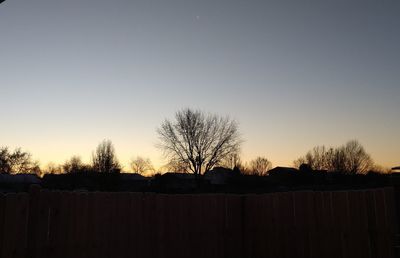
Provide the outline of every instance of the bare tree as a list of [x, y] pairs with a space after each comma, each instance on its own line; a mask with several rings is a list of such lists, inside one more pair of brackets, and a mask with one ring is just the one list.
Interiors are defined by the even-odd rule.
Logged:
[[93, 168], [95, 170], [99, 172], [104, 173], [119, 172], [121, 168], [116, 156], [114, 147], [111, 141], [109, 140], [105, 140], [99, 144], [92, 156]]
[[60, 165], [58, 165], [52, 162], [50, 162], [50, 164], [49, 162], [43, 170], [43, 173], [46, 174], [62, 174], [63, 170], [63, 167]]
[[302, 164], [308, 164], [312, 169], [317, 170], [330, 170], [331, 168], [332, 159], [335, 151], [333, 148], [327, 148], [323, 145], [321, 146], [316, 146], [303, 157], [299, 158], [298, 160], [294, 161], [295, 166], [299, 168]]
[[222, 160], [222, 161], [217, 165], [222, 167], [231, 169], [238, 168], [242, 167], [242, 162], [239, 153], [235, 152], [227, 155], [227, 157]]
[[168, 163], [161, 168], [164, 172], [184, 173], [188, 173], [191, 171], [189, 166], [188, 163], [182, 162], [178, 160], [170, 159]]
[[155, 170], [150, 160], [150, 159], [137, 156], [136, 158], [132, 158], [131, 163], [130, 163], [132, 171], [135, 173], [141, 174], [142, 175], [149, 172], [154, 174]]
[[255, 175], [259, 175], [262, 176], [267, 175], [268, 171], [272, 168], [272, 164], [267, 158], [261, 157], [257, 157], [257, 158], [251, 161], [250, 162], [250, 173]]
[[200, 111], [196, 111], [189, 109], [184, 109], [177, 112], [175, 116], [175, 121], [165, 120], [157, 131], [159, 135], [160, 141], [159, 148], [163, 151], [165, 156], [171, 160], [181, 163], [186, 164], [194, 174], [202, 174], [204, 171], [208, 171], [223, 160], [230, 154], [238, 151], [241, 142], [239, 136], [237, 123], [229, 118], [210, 114], [207, 115]]
[[344, 167], [344, 171], [351, 174], [361, 173], [364, 174], [368, 172], [373, 166], [373, 162], [369, 154], [365, 151], [363, 147], [359, 142], [355, 140], [351, 140], [344, 145], [341, 150], [344, 154], [345, 158]]
[[19, 148], [15, 149], [13, 153], [6, 147], [2, 147], [0, 150], [0, 173], [12, 174], [25, 173], [31, 173], [40, 174], [40, 169], [38, 161], [32, 161], [31, 154], [23, 151]]
[[66, 173], [80, 172], [88, 169], [88, 165], [84, 164], [82, 161], [80, 156], [72, 156], [71, 158], [64, 163], [62, 167], [65, 174]]
[[369, 154], [367, 154], [363, 147], [357, 140], [352, 140], [343, 145], [337, 148], [332, 148], [332, 147], [328, 149], [324, 146], [320, 146], [313, 148], [313, 150], [308, 152], [305, 156], [300, 158], [293, 163], [298, 167], [302, 164], [308, 164], [312, 170], [317, 170], [338, 171], [343, 172], [349, 174], [366, 173], [373, 168], [373, 162]]

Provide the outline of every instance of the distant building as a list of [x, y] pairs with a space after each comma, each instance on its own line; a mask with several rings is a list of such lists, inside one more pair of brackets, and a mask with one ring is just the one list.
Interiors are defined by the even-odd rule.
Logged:
[[217, 167], [213, 169], [204, 173], [204, 179], [209, 181], [210, 183], [214, 185], [218, 185], [227, 184], [228, 181], [234, 174], [233, 170], [221, 167]]
[[0, 174], [0, 183], [23, 184], [40, 184], [41, 182], [40, 178], [37, 175], [33, 174]]
[[41, 180], [37, 175], [33, 174], [17, 174], [13, 175], [9, 174], [0, 174], [0, 192], [7, 192], [24, 191], [28, 190], [30, 185], [37, 184], [41, 184]]
[[193, 174], [183, 173], [179, 173], [167, 172], [167, 173], [160, 175], [162, 176], [157, 176], [152, 179], [152, 182], [153, 186], [160, 187], [165, 190], [188, 190], [195, 189], [197, 186], [196, 176]]
[[120, 177], [122, 180], [131, 181], [142, 181], [147, 180], [149, 179], [137, 173], [120, 173]]
[[268, 171], [270, 176], [286, 176], [295, 174], [299, 172], [299, 170], [291, 167], [276, 167]]

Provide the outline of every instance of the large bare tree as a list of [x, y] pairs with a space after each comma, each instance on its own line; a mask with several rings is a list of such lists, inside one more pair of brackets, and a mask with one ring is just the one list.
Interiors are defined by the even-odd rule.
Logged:
[[121, 168], [116, 156], [114, 147], [111, 141], [109, 140], [105, 140], [99, 144], [92, 156], [93, 168], [95, 170], [99, 172], [106, 173], [115, 172], [119, 172]]
[[240, 147], [241, 142], [236, 121], [232, 120], [227, 117], [223, 117], [213, 114], [206, 114], [202, 111], [189, 109], [184, 109], [177, 112], [174, 121], [165, 120], [157, 131], [159, 135], [160, 142], [158, 146], [169, 160], [185, 164], [189, 167], [192, 172], [197, 175], [210, 170], [232, 153], [236, 153]]

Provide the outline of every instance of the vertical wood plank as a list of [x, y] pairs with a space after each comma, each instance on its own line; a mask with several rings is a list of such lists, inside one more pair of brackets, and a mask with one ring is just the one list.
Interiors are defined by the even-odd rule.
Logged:
[[334, 223], [336, 230], [334, 231], [336, 236], [337, 236], [337, 240], [340, 246], [340, 257], [349, 258], [349, 248], [348, 244], [349, 240], [349, 236], [348, 231], [349, 231], [348, 200], [348, 193], [344, 191], [338, 191], [332, 193], [332, 208]]
[[4, 225], [5, 218], [4, 220], [5, 215], [6, 205], [6, 199], [4, 194], [2, 193], [0, 193], [0, 255], [3, 251], [3, 244], [4, 236], [5, 228], [4, 230], [5, 224]]
[[370, 245], [368, 230], [368, 221], [365, 197], [366, 199], [365, 191], [352, 191], [349, 195], [350, 222], [351, 228], [350, 234], [351, 244], [354, 247], [352, 255], [359, 257], [364, 257], [369, 258], [371, 255]]
[[[181, 211], [179, 219], [181, 226], [182, 231], [181, 236], [182, 244], [180, 244], [181, 251], [180, 256], [183, 258], [190, 256], [196, 248], [195, 238], [196, 232], [195, 233], [193, 222], [196, 218], [196, 214], [193, 205], [193, 195], [183, 195], [181, 198], [181, 206], [184, 207]], [[195, 254], [194, 257], [198, 257]]]
[[87, 221], [86, 219], [87, 227], [87, 254], [86, 258], [95, 257], [96, 257], [96, 231], [97, 225], [96, 223], [97, 217], [95, 204], [96, 200], [96, 194], [90, 191], [87, 195]]
[[[49, 214], [50, 210], [49, 205], [49, 200], [50, 192], [45, 189], [39, 191], [37, 202], [37, 206], [35, 207], [37, 211], [33, 210], [36, 214], [35, 213], [36, 218], [34, 230], [35, 244], [35, 252], [34, 250], [35, 257], [42, 258], [49, 257], [49, 237], [48, 233], [49, 225]], [[30, 241], [33, 239], [29, 239]]]
[[242, 234], [241, 230], [242, 230], [241, 224], [242, 220], [241, 215], [241, 200], [240, 196], [234, 195], [226, 195], [225, 198], [226, 205], [225, 206], [225, 232], [224, 236], [225, 240], [224, 245], [224, 253], [225, 253], [224, 257], [238, 258], [242, 257]]
[[88, 218], [88, 194], [84, 192], [75, 194], [75, 198], [76, 204], [74, 213], [76, 218], [75, 223], [76, 221], [76, 233], [77, 241], [76, 256], [74, 257], [86, 258], [88, 254], [89, 247], [88, 242], [88, 222], [87, 224]]
[[38, 223], [37, 223], [39, 216], [39, 197], [41, 189], [41, 187], [37, 185], [33, 185], [30, 187], [29, 194], [30, 198], [29, 203], [29, 208], [28, 213], [29, 211], [28, 228], [28, 250], [27, 250], [29, 258], [36, 258], [37, 256], [36, 251], [37, 253], [36, 247], [37, 249], [37, 242], [38, 242], [36, 234], [37, 234]]
[[49, 225], [49, 257], [60, 257], [59, 252], [63, 242], [63, 236], [64, 232], [62, 231], [61, 226], [62, 222], [60, 217], [61, 211], [61, 194], [59, 191], [55, 191], [50, 195], [49, 200], [49, 208], [50, 212], [49, 219], [50, 220]]
[[377, 247], [378, 238], [377, 221], [376, 217], [375, 200], [375, 191], [373, 190], [368, 190], [370, 191], [366, 191], [366, 204], [368, 220], [368, 228], [370, 244], [369, 244], [371, 255], [372, 258], [374, 258], [379, 257], [378, 252], [378, 245]]
[[3, 246], [2, 250], [1, 257], [16, 257], [16, 250], [15, 248], [17, 244], [16, 242], [17, 236], [17, 225], [18, 221], [16, 221], [15, 215], [17, 198], [16, 194], [12, 193], [13, 194], [6, 194], [5, 199], [4, 225], [3, 231], [1, 232], [3, 236]]
[[131, 193], [129, 196], [130, 205], [128, 222], [129, 224], [129, 246], [130, 246], [129, 250], [131, 257], [144, 257], [147, 250], [143, 243], [141, 244], [144, 239], [145, 234], [144, 230], [143, 207], [142, 209], [143, 201], [143, 194], [135, 193]]
[[385, 193], [383, 189], [377, 189], [374, 191], [375, 199], [375, 207], [376, 221], [377, 243], [377, 252], [379, 257], [388, 258], [393, 257], [393, 239], [392, 239], [388, 229], [389, 228], [388, 223], [388, 217], [387, 213], [388, 211], [386, 206]]
[[16, 194], [7, 194], [5, 197], [3, 221], [5, 223], [1, 232], [2, 236], [2, 243], [3, 247], [1, 250], [1, 257], [26, 257], [27, 253], [27, 221], [28, 205], [29, 199], [28, 195], [24, 193]]
[[323, 202], [322, 211], [323, 227], [325, 236], [324, 247], [324, 251], [325, 257], [334, 258], [341, 257], [341, 243], [339, 234], [338, 234], [334, 218], [333, 209], [333, 203], [332, 192], [323, 192]]
[[[396, 206], [395, 196], [395, 192], [393, 187], [387, 187], [383, 189], [384, 191], [384, 196], [386, 208], [387, 222], [387, 233], [389, 238], [389, 242], [391, 242], [393, 246], [395, 245], [395, 241], [396, 235], [397, 234], [399, 233], [398, 228], [398, 224]], [[390, 248], [390, 255], [391, 257], [395, 256], [394, 252], [394, 248]]]
[[[270, 245], [268, 246], [270, 250], [271, 249], [273, 257], [284, 257], [284, 253], [286, 252], [285, 247], [283, 242], [285, 237], [284, 232], [286, 225], [282, 225], [283, 221], [281, 209], [282, 209], [284, 204], [280, 203], [283, 197], [283, 193], [273, 193], [269, 195], [271, 203], [269, 207], [272, 217], [272, 225], [273, 229], [271, 237], [269, 239]], [[258, 252], [256, 257], [263, 257], [264, 249], [259, 249], [260, 251]], [[264, 206], [264, 213], [259, 220], [263, 218], [268, 211], [268, 208]], [[262, 238], [263, 230], [258, 233], [258, 238]], [[259, 212], [256, 209], [255, 212]], [[297, 237], [296, 235], [293, 237]]]
[[313, 218], [313, 210], [311, 204], [312, 200], [309, 192], [296, 192], [294, 195], [294, 216], [296, 231], [296, 245], [297, 249], [298, 257], [310, 257], [311, 253], [311, 243], [310, 239], [311, 231], [311, 222], [310, 222]]
[[17, 227], [17, 239], [16, 256], [14, 257], [24, 258], [26, 257], [27, 247], [27, 240], [28, 212], [29, 199], [29, 195], [25, 193], [20, 193], [18, 194], [17, 195], [17, 207], [15, 217], [16, 215], [16, 221], [18, 222]]

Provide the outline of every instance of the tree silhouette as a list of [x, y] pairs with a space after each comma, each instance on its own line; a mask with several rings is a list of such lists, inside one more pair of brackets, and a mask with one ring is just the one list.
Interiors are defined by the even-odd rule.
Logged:
[[257, 157], [257, 158], [251, 161], [250, 162], [250, 173], [256, 175], [262, 176], [267, 175], [268, 171], [272, 168], [272, 164], [267, 158], [261, 157]]
[[62, 174], [63, 172], [63, 167], [60, 165], [58, 165], [52, 162], [51, 162], [47, 164], [43, 170], [43, 173], [46, 174]]
[[65, 162], [62, 166], [64, 173], [80, 172], [88, 169], [88, 165], [85, 165], [82, 161], [80, 156], [72, 156], [70, 159]]
[[146, 159], [142, 157], [138, 156], [137, 157], [132, 159], [130, 164], [131, 166], [132, 171], [135, 173], [141, 174], [142, 175], [148, 172], [154, 172], [155, 170], [149, 158]]
[[103, 140], [97, 147], [95, 151], [92, 156], [93, 168], [95, 171], [103, 173], [119, 172], [121, 168], [116, 156], [114, 147], [111, 141], [109, 140]]
[[341, 147], [339, 151], [344, 158], [345, 159], [340, 159], [343, 163], [342, 167], [344, 167], [344, 171], [351, 174], [362, 173], [366, 173], [373, 167], [373, 162], [369, 154], [367, 154], [362, 145], [356, 140], [352, 140], [345, 145]]
[[159, 135], [160, 141], [159, 148], [163, 151], [165, 156], [171, 160], [180, 163], [186, 164], [194, 174], [200, 174], [211, 169], [230, 154], [238, 151], [241, 142], [239, 136], [237, 123], [229, 118], [210, 114], [207, 115], [200, 111], [196, 111], [189, 109], [184, 109], [177, 112], [175, 116], [175, 121], [165, 120], [157, 131]]
[[31, 154], [23, 151], [19, 148], [15, 149], [13, 153], [6, 147], [2, 147], [0, 150], [0, 173], [12, 174], [25, 173], [31, 173], [40, 174], [40, 169], [39, 165], [37, 161], [32, 161]]
[[343, 145], [337, 148], [327, 148], [324, 146], [319, 146], [315, 147], [304, 156], [295, 161], [294, 162], [294, 166], [299, 167], [303, 164], [308, 164], [311, 169], [315, 170], [319, 170], [336, 171], [343, 172], [347, 174], [363, 174], [369, 172], [373, 167], [373, 162], [369, 154], [365, 150], [363, 146], [356, 140], [352, 140]]
[[227, 156], [217, 165], [222, 167], [231, 169], [243, 167], [242, 162], [240, 156], [238, 152], [234, 152], [227, 155]]
[[162, 167], [162, 170], [165, 172], [184, 173], [188, 173], [191, 171], [188, 163], [179, 161], [179, 160], [170, 159], [167, 164]]
[[323, 145], [321, 146], [316, 146], [303, 157], [299, 158], [298, 160], [294, 161], [295, 167], [299, 168], [302, 164], [307, 164], [311, 169], [316, 170], [335, 170], [333, 163], [333, 159], [336, 154], [335, 155], [336, 150], [332, 148], [327, 148]]

